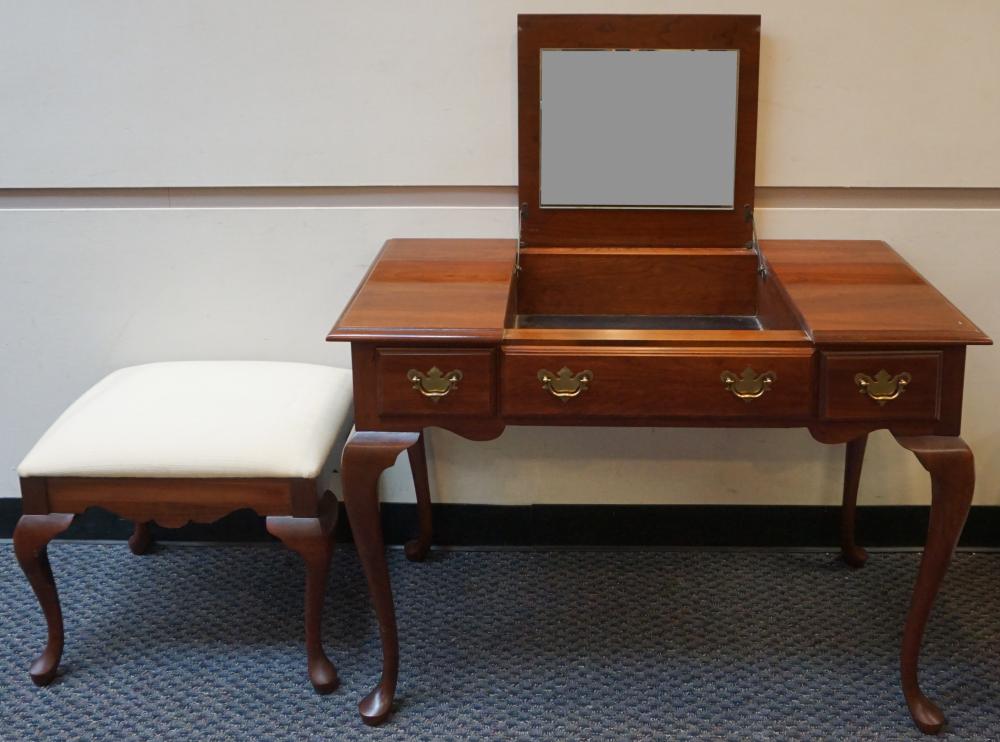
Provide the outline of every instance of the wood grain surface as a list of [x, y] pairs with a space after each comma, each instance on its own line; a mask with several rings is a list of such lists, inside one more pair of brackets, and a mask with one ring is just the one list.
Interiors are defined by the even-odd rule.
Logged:
[[812, 338], [818, 344], [965, 345], [992, 343], [987, 336], [886, 243], [879, 241], [833, 241], [765, 240], [760, 243], [771, 274], [779, 282]]
[[387, 242], [327, 338], [331, 340], [399, 339], [446, 342], [450, 341], [490, 343], [501, 340], [511, 306], [516, 248], [516, 240], [462, 239], [395, 239]]
[[521, 250], [516, 311], [521, 314], [626, 314], [753, 315], [756, 311], [756, 277], [757, 257], [752, 251], [742, 248], [659, 249], [658, 248], [525, 248]]

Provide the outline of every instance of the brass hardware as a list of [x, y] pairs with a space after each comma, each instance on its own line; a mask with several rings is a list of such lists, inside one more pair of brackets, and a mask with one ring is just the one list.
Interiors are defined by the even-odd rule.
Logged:
[[456, 388], [458, 383], [463, 377], [462, 371], [455, 369], [444, 375], [435, 365], [425, 374], [415, 369], [410, 369], [407, 373], [407, 378], [412, 384], [413, 388], [420, 392], [420, 394], [436, 402]]
[[759, 398], [766, 392], [770, 390], [777, 377], [774, 372], [768, 371], [758, 375], [751, 367], [747, 367], [739, 376], [729, 371], [724, 371], [720, 378], [724, 382], [726, 390], [730, 391], [737, 397], [749, 403], [751, 400]]
[[913, 378], [909, 372], [901, 372], [892, 377], [885, 369], [881, 369], [874, 378], [863, 373], [856, 374], [854, 380], [859, 389], [859, 393], [866, 395], [882, 407], [889, 401], [896, 399], [903, 393]]
[[542, 387], [564, 402], [571, 398], [576, 397], [588, 389], [588, 385], [593, 379], [593, 371], [585, 370], [574, 374], [567, 367], [563, 367], [556, 375], [545, 369], [538, 370], [537, 378], [542, 382]]

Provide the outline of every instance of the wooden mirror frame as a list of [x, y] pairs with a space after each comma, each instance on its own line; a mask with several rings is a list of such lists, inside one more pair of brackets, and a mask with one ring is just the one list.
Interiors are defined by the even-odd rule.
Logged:
[[[518, 100], [520, 241], [523, 246], [641, 246], [730, 247], [747, 245], [753, 237], [749, 214], [754, 202], [756, 132], [760, 26], [760, 15], [518, 15]], [[733, 209], [664, 209], [636, 208], [585, 209], [540, 207], [540, 65], [541, 49], [732, 49], [740, 52]]]

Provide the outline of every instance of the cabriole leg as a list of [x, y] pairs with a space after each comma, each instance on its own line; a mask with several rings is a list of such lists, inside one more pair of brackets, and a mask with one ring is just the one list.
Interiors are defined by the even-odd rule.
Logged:
[[68, 528], [75, 515], [58, 513], [45, 515], [24, 515], [19, 519], [13, 535], [13, 540], [15, 555], [39, 602], [47, 623], [48, 637], [45, 649], [30, 667], [29, 673], [34, 683], [40, 686], [49, 684], [56, 676], [64, 645], [64, 631], [62, 613], [56, 586], [47, 553], [47, 545], [57, 535]]
[[424, 436], [421, 432], [416, 442], [407, 451], [412, 472], [416, 496], [418, 520], [418, 536], [406, 543], [404, 549], [407, 558], [412, 561], [423, 561], [426, 557], [432, 542], [432, 527], [433, 523]]
[[867, 434], [847, 442], [846, 448], [844, 482], [840, 526], [840, 542], [842, 558], [850, 566], [856, 568], [863, 567], [868, 557], [866, 551], [857, 545], [855, 538], [857, 500], [862, 468], [868, 436]]
[[904, 695], [915, 723], [924, 733], [938, 733], [943, 725], [945, 717], [937, 705], [923, 694], [918, 681], [919, 654], [925, 630], [932, 607], [969, 513], [974, 490], [974, 464], [972, 452], [961, 438], [933, 436], [910, 437], [895, 436], [900, 445], [914, 453], [922, 465], [929, 471], [932, 485], [932, 498], [927, 538], [904, 630], [901, 654], [901, 678]]
[[147, 553], [152, 543], [152, 537], [149, 522], [135, 522], [133, 533], [128, 540], [128, 544], [130, 549], [133, 554], [140, 555]]
[[305, 563], [306, 578], [305, 595], [305, 625], [308, 671], [311, 683], [319, 694], [330, 693], [338, 687], [339, 681], [335, 667], [325, 653], [322, 642], [322, 615], [330, 563], [334, 547], [333, 531], [336, 519], [337, 505], [332, 493], [326, 493], [320, 503], [320, 514], [318, 518], [270, 516], [266, 520], [266, 527], [269, 533], [282, 541], [286, 546], [300, 555]]
[[382, 676], [379, 683], [358, 705], [363, 722], [370, 725], [381, 724], [390, 714], [398, 677], [399, 652], [396, 622], [379, 512], [378, 481], [380, 473], [394, 463], [400, 453], [418, 443], [421, 436], [417, 433], [392, 433], [360, 431], [353, 435], [345, 448], [341, 467], [345, 504], [356, 546], [368, 583], [371, 600], [378, 619], [383, 653]]

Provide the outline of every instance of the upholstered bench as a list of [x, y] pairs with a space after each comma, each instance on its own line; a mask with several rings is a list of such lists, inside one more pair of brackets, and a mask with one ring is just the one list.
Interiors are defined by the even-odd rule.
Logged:
[[331, 692], [338, 684], [335, 668], [325, 654], [321, 642], [322, 609], [338, 508], [335, 496], [324, 487], [335, 467], [352, 423], [352, 379], [348, 370], [299, 363], [223, 362], [156, 363], [122, 369], [107, 376], [75, 402], [52, 425], [19, 466], [24, 512], [13, 535], [16, 556], [39, 600], [48, 625], [48, 643], [29, 671], [35, 684], [45, 685], [55, 677], [63, 648], [63, 619], [46, 548], [49, 541], [68, 527], [76, 514], [96, 505], [137, 523], [130, 546], [139, 554], [149, 545], [149, 521], [173, 528], [191, 521], [209, 522], [238, 509], [249, 508], [266, 517], [267, 530], [303, 557], [306, 569], [305, 618], [309, 678], [318, 692]]

